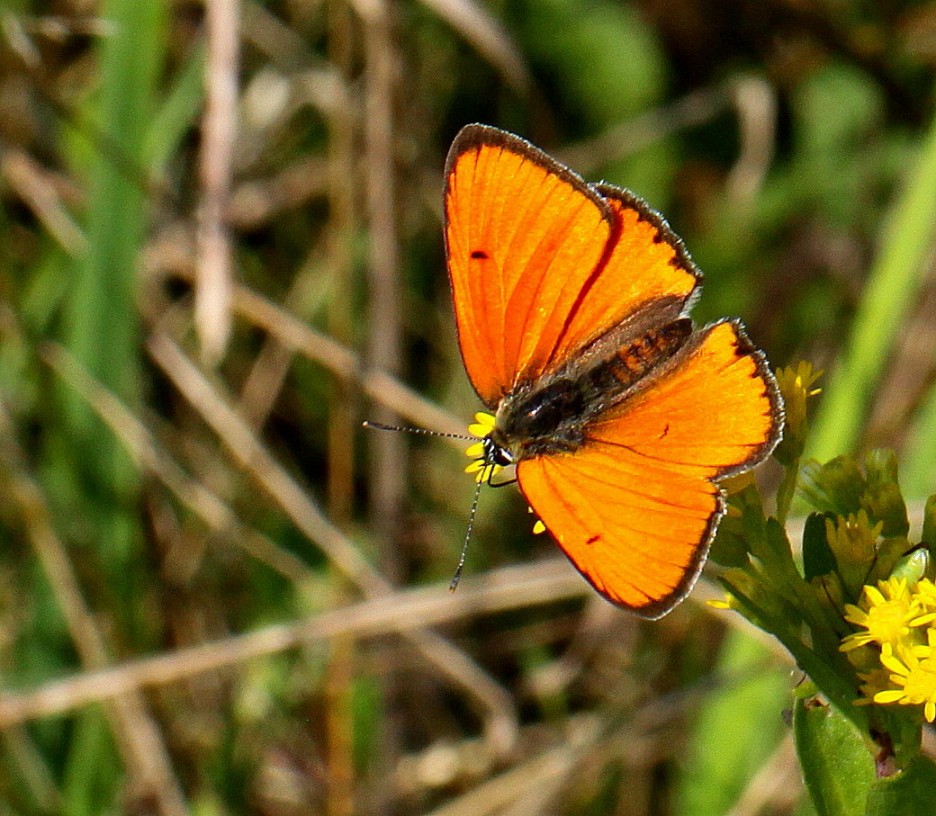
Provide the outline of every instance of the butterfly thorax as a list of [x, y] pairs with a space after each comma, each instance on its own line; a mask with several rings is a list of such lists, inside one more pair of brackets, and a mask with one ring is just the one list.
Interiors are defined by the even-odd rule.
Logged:
[[502, 465], [535, 456], [576, 451], [586, 442], [589, 424], [599, 415], [624, 404], [662, 366], [684, 347], [694, 328], [689, 318], [679, 318], [656, 328], [650, 328], [624, 339], [612, 337], [598, 339], [587, 352], [558, 371], [531, 382], [521, 382], [497, 405], [495, 426], [490, 435], [493, 446], [492, 461]]

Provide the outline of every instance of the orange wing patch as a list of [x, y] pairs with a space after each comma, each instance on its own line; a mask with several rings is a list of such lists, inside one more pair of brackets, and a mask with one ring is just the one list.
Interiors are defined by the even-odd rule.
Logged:
[[588, 428], [589, 439], [611, 443], [639, 453], [652, 461], [664, 461], [709, 478], [718, 478], [743, 471], [762, 461], [777, 442], [781, 431], [780, 399], [763, 357], [750, 343], [737, 321], [724, 321], [698, 332], [697, 339], [669, 369], [650, 379], [642, 390], [630, 398], [617, 410], [611, 410]]
[[616, 228], [606, 260], [597, 270], [581, 295], [555, 352], [558, 360], [574, 353], [596, 336], [600, 336], [655, 300], [673, 300], [681, 305], [676, 311], [687, 312], [702, 281], [702, 276], [689, 257], [681, 242], [661, 216], [628, 191], [608, 185], [599, 185], [594, 188], [604, 197], [616, 219]]
[[475, 125], [464, 129], [454, 141], [448, 157], [445, 203], [447, 257], [461, 351], [470, 378], [481, 399], [491, 407], [521, 378], [534, 379], [541, 375], [551, 357], [570, 313], [589, 276], [602, 259], [614, 221], [603, 199], [576, 176], [521, 140]]
[[518, 480], [528, 502], [581, 573], [608, 599], [653, 619], [666, 613], [688, 593], [697, 577], [724, 507], [717, 479], [752, 467], [770, 453], [780, 433], [779, 401], [761, 355], [753, 349], [736, 322], [722, 322], [700, 332], [690, 347], [666, 370], [650, 378], [638, 392], [588, 427], [586, 445], [572, 454], [537, 457], [518, 463]]
[[706, 555], [711, 533], [722, 513], [722, 499], [714, 483], [666, 464], [650, 464], [639, 454], [605, 443], [589, 444], [574, 454], [533, 458], [519, 462], [517, 473], [522, 491], [544, 525], [582, 575], [607, 599], [652, 619], [661, 616], [682, 599], [694, 583]]

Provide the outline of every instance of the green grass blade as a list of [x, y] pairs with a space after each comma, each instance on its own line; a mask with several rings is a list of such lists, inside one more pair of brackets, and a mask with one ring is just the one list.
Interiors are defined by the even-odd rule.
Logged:
[[807, 451], [808, 456], [823, 461], [852, 450], [856, 444], [879, 376], [924, 278], [926, 255], [932, 244], [936, 222], [936, 119], [922, 142], [918, 161], [908, 175], [905, 189], [893, 208], [876, 262], [871, 270], [864, 295], [854, 319], [849, 343], [844, 356], [826, 388]]
[[936, 492], [936, 468], [933, 463], [936, 459], [936, 386], [930, 391], [917, 413], [904, 450], [900, 481], [907, 498], [921, 498]]
[[[77, 360], [105, 386], [131, 406], [139, 404], [139, 329], [135, 303], [136, 262], [144, 240], [148, 195], [140, 160], [155, 107], [156, 83], [163, 61], [166, 6], [161, 0], [108, 0], [101, 14], [109, 23], [108, 34], [100, 39], [100, 88], [85, 115], [98, 137], [73, 155], [73, 161], [83, 167], [89, 190], [86, 220], [88, 251], [72, 271], [73, 283], [65, 309], [65, 343]], [[132, 550], [133, 524], [121, 515], [131, 507], [139, 475], [110, 433], [86, 404], [66, 393], [65, 406], [68, 431], [57, 451], [70, 463], [73, 495], [67, 501], [84, 508], [106, 560], [119, 568]]]
[[198, 118], [204, 98], [204, 78], [205, 58], [204, 47], [195, 49], [175, 78], [168, 93], [153, 118], [142, 153], [148, 169], [155, 173], [160, 173], [178, 149], [186, 132]]

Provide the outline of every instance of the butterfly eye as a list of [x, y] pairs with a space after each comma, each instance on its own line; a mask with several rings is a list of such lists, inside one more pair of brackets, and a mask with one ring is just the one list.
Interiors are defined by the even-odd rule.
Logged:
[[514, 460], [512, 455], [508, 449], [496, 445], [492, 440], [490, 456], [493, 463], [502, 467], [512, 464]]

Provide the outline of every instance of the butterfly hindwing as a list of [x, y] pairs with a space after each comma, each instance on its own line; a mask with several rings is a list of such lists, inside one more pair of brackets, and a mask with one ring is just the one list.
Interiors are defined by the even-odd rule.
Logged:
[[661, 617], [687, 594], [699, 572], [725, 504], [716, 480], [756, 465], [769, 453], [779, 437], [780, 407], [775, 385], [761, 354], [751, 346], [737, 322], [724, 321], [697, 333], [685, 350], [628, 400], [586, 428], [586, 443], [574, 453], [535, 457], [519, 462], [517, 473], [523, 494], [575, 566], [605, 598], [648, 617]]

